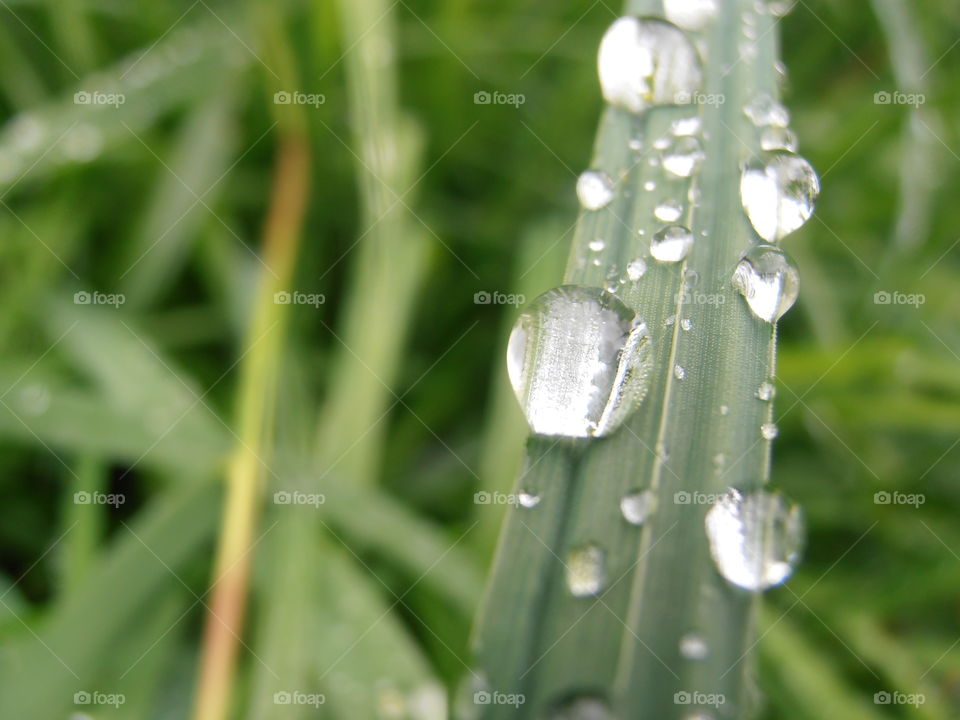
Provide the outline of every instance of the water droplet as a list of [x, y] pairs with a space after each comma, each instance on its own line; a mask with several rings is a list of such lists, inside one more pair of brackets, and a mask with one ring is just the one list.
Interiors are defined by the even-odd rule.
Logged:
[[743, 207], [758, 235], [769, 242], [775, 242], [802, 226], [813, 213], [814, 205], [820, 191], [819, 179], [815, 171], [805, 159], [793, 153], [782, 151], [776, 151], [763, 154], [744, 167], [741, 177], [740, 192]]
[[760, 141], [761, 148], [765, 151], [784, 150], [791, 152], [796, 152], [798, 148], [798, 139], [796, 133], [788, 128], [771, 126], [764, 129], [761, 134]]
[[705, 639], [702, 635], [695, 633], [690, 633], [683, 636], [680, 641], [680, 651], [684, 658], [691, 660], [705, 660], [709, 653], [709, 648]]
[[668, 137], [663, 136], [656, 139], [653, 144], [653, 148], [659, 150], [664, 150], [670, 147], [671, 141]]
[[599, 288], [568, 286], [553, 289], [534, 300], [518, 318], [508, 343], [508, 370], [512, 385], [533, 431], [540, 434], [573, 437], [603, 436], [615, 430], [640, 404], [647, 392], [652, 361], [651, 342], [647, 326], [617, 297]]
[[692, 233], [685, 227], [678, 225], [673, 225], [662, 229], [653, 236], [651, 243], [651, 255], [657, 260], [663, 262], [676, 262], [684, 259], [692, 248], [694, 240]]
[[656, 182], [652, 180], [648, 180], [644, 182], [643, 187], [645, 191], [652, 191], [656, 189]]
[[698, 54], [687, 36], [673, 24], [658, 19], [642, 19], [628, 16], [617, 19], [606, 32], [601, 43], [598, 56], [598, 71], [603, 97], [611, 104], [638, 113], [651, 106], [674, 104], [698, 91], [702, 83], [702, 68]]
[[681, 320], [681, 328], [685, 331], [691, 330], [692, 326], [692, 322], [690, 318], [685, 318]]
[[591, 543], [575, 549], [568, 554], [566, 562], [566, 579], [568, 588], [571, 594], [576, 597], [585, 597], [598, 595], [602, 591], [606, 581], [605, 552], [598, 546]]
[[580, 174], [577, 181], [576, 190], [579, 201], [582, 207], [587, 210], [598, 210], [609, 204], [614, 197], [613, 182], [607, 174], [597, 171], [588, 170]]
[[662, 157], [662, 165], [666, 171], [678, 177], [689, 178], [701, 167], [704, 156], [700, 143], [695, 137], [685, 136], [678, 139]]
[[721, 575], [731, 583], [747, 590], [758, 591], [780, 584], [790, 576], [798, 559], [803, 540], [803, 525], [802, 514], [798, 506], [787, 501], [781, 494], [758, 491], [746, 495], [736, 490], [730, 490], [718, 499], [706, 515], [705, 525], [712, 556]]
[[778, 248], [768, 245], [757, 245], [750, 249], [737, 266], [732, 281], [734, 286], [744, 297], [754, 315], [770, 323], [775, 322], [793, 306], [799, 294], [799, 275], [793, 262]]
[[629, 279], [633, 281], [639, 280], [645, 273], [647, 269], [647, 263], [641, 258], [636, 258], [629, 263], [626, 269]]
[[662, 222], [669, 223], [673, 223], [680, 219], [683, 211], [681, 204], [674, 200], [667, 199], [660, 202], [656, 207], [654, 211], [655, 217]]
[[754, 97], [752, 101], [744, 107], [744, 112], [754, 125], [758, 127], [773, 126], [785, 127], [789, 125], [789, 113], [784, 106], [777, 101], [773, 96], [767, 93], [761, 93]]
[[546, 715], [544, 720], [614, 720], [614, 716], [606, 701], [594, 695], [577, 695], [571, 698], [567, 698], [551, 707]]
[[689, 30], [699, 30], [706, 26], [717, 14], [717, 0], [664, 0], [664, 12], [666, 18], [680, 27]]
[[598, 252], [603, 250], [605, 246], [604, 240], [600, 239], [595, 239], [589, 243], [589, 249], [594, 252]]
[[724, 416], [728, 415], [730, 409], [728, 405], [721, 405], [720, 408], [720, 414]]
[[759, 387], [756, 394], [759, 399], [763, 401], [771, 401], [775, 396], [776, 390], [774, 385], [768, 381], [764, 381]]
[[761, 425], [760, 429], [762, 437], [767, 440], [772, 440], [776, 438], [779, 432], [777, 425], [773, 423], [765, 423]]
[[767, 4], [767, 8], [771, 15], [775, 17], [783, 17], [790, 13], [796, 5], [796, 0], [768, 0]]
[[628, 145], [629, 149], [639, 152], [644, 148], [642, 139], [638, 138], [633, 138], [628, 141]]
[[678, 364], [674, 366], [674, 377], [678, 380], [683, 380], [686, 376], [686, 372], [684, 368]]
[[656, 506], [656, 497], [650, 489], [629, 494], [623, 497], [620, 502], [620, 509], [622, 514], [626, 521], [633, 525], [642, 525], [654, 510]]
[[527, 509], [531, 509], [535, 507], [540, 503], [541, 499], [540, 495], [521, 490], [517, 496], [519, 506]]
[[702, 128], [701, 118], [697, 115], [686, 118], [680, 118], [671, 122], [671, 131], [674, 136], [691, 136], [699, 134]]

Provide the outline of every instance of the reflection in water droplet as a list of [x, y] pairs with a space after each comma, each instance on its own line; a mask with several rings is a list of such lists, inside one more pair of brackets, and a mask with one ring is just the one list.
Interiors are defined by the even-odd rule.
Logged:
[[677, 201], [667, 199], [659, 203], [654, 210], [655, 217], [662, 222], [670, 223], [675, 222], [681, 217], [683, 208]]
[[790, 576], [798, 559], [803, 540], [803, 525], [802, 514], [798, 506], [787, 501], [781, 494], [758, 491], [746, 495], [736, 490], [730, 490], [718, 499], [706, 515], [705, 526], [712, 556], [720, 574], [728, 581], [747, 590], [758, 591], [780, 584]]
[[603, 436], [615, 430], [636, 408], [646, 395], [652, 359], [650, 336], [646, 324], [615, 296], [599, 288], [575, 286], [561, 286], [545, 293], [532, 302], [517, 320], [508, 343], [508, 371], [512, 385], [533, 431], [540, 434], [573, 437]]
[[768, 381], [764, 381], [758, 388], [756, 395], [761, 401], [771, 401], [775, 396], [776, 391], [774, 385]]
[[740, 189], [741, 201], [744, 209], [758, 235], [769, 242], [775, 242], [802, 226], [812, 214], [820, 189], [819, 179], [815, 171], [805, 159], [793, 153], [781, 151], [762, 154], [744, 167], [741, 177]]
[[662, 229], [653, 236], [651, 243], [651, 255], [657, 260], [663, 262], [676, 262], [684, 259], [692, 248], [694, 241], [692, 233], [685, 227], [678, 225], [674, 225]]
[[709, 655], [709, 649], [706, 641], [704, 637], [696, 633], [690, 633], [681, 637], [680, 644], [680, 651], [684, 658], [691, 660], [703, 660]]
[[664, 13], [666, 18], [680, 27], [689, 30], [699, 30], [706, 26], [717, 14], [717, 0], [664, 0]]
[[628, 279], [635, 281], [640, 279], [645, 273], [647, 269], [647, 264], [642, 258], [638, 258], [631, 261], [626, 267]]
[[654, 510], [656, 506], [656, 497], [650, 488], [642, 491], [632, 493], [625, 496], [621, 499], [620, 504], [621, 513], [626, 521], [633, 525], [642, 525]]
[[674, 104], [698, 91], [702, 83], [702, 70], [699, 56], [687, 36], [673, 24], [657, 19], [642, 19], [634, 17], [621, 17], [614, 22], [606, 32], [601, 43], [598, 56], [598, 71], [603, 97], [611, 104], [638, 113], [651, 106]]
[[768, 440], [772, 440], [776, 438], [779, 432], [778, 427], [773, 423], [763, 423], [760, 428], [762, 437]]
[[742, 294], [751, 310], [757, 317], [771, 323], [775, 322], [793, 306], [799, 294], [799, 274], [789, 257], [778, 248], [768, 245], [759, 245], [751, 248], [737, 266], [732, 282], [735, 288]]
[[784, 150], [791, 152], [796, 152], [798, 148], [798, 139], [795, 133], [791, 129], [782, 127], [771, 126], [764, 129], [760, 138], [761, 149], [765, 151]]
[[566, 561], [566, 579], [568, 588], [571, 594], [576, 597], [585, 597], [598, 595], [603, 589], [606, 582], [605, 553], [599, 546], [591, 543], [575, 549], [568, 554]]
[[613, 198], [613, 183], [609, 176], [599, 171], [588, 170], [580, 174], [577, 181], [576, 190], [579, 201], [582, 207], [587, 210], [598, 210], [608, 205]]
[[685, 136], [678, 139], [662, 157], [663, 168], [668, 172], [678, 177], [688, 178], [697, 172], [702, 163], [704, 156], [700, 143], [695, 137]]
[[541, 499], [540, 495], [521, 490], [518, 494], [517, 499], [520, 507], [527, 509], [531, 509], [535, 507], [540, 503]]
[[789, 113], [784, 106], [777, 101], [773, 96], [767, 93], [760, 93], [751, 102], [744, 107], [744, 112], [754, 125], [758, 127], [773, 126], [786, 127], [789, 123]]

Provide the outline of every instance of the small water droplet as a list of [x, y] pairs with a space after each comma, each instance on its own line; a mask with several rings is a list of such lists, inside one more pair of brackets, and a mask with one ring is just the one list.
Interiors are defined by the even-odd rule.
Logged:
[[647, 263], [641, 258], [636, 258], [629, 263], [626, 269], [628, 278], [633, 281], [639, 280], [645, 273], [647, 269]]
[[706, 515], [705, 526], [712, 556], [720, 574], [731, 583], [747, 590], [758, 591], [780, 584], [790, 576], [798, 559], [803, 540], [803, 525], [802, 514], [798, 506], [787, 501], [781, 494], [762, 491], [744, 494], [737, 490], [730, 490], [718, 499]]
[[678, 380], [683, 380], [686, 376], [686, 372], [684, 368], [678, 364], [674, 366], [674, 377]]
[[760, 428], [762, 437], [767, 440], [772, 440], [776, 438], [779, 432], [777, 425], [773, 423], [763, 423]]
[[758, 388], [756, 395], [761, 401], [771, 401], [775, 396], [776, 390], [774, 385], [768, 381], [764, 381]]
[[642, 139], [638, 138], [633, 138], [628, 141], [628, 145], [629, 149], [633, 150], [638, 152], [642, 150], [644, 146]]
[[595, 239], [589, 243], [589, 249], [594, 252], [602, 251], [605, 247], [605, 242], [601, 239]]
[[642, 525], [654, 510], [656, 506], [656, 497], [650, 488], [642, 491], [632, 493], [623, 497], [620, 502], [620, 509], [623, 516], [626, 521], [633, 525]]
[[692, 320], [689, 318], [685, 318], [681, 320], [681, 328], [685, 331], [690, 331], [692, 327]]
[[700, 143], [695, 137], [685, 136], [678, 139], [662, 157], [662, 165], [666, 171], [678, 177], [689, 178], [701, 167], [704, 156]]
[[664, 0], [664, 13], [666, 18], [680, 27], [689, 30], [699, 30], [705, 27], [710, 21], [716, 17], [717, 9], [717, 0]]
[[615, 430], [636, 408], [646, 395], [652, 361], [651, 342], [647, 326], [617, 297], [599, 288], [568, 285], [553, 289], [534, 300], [517, 319], [508, 344], [508, 371], [512, 385], [533, 432], [546, 435], [576, 437], [603, 436]]
[[758, 127], [773, 126], [785, 127], [789, 125], [789, 113], [784, 106], [768, 93], [761, 93], [756, 96], [744, 108], [744, 112], [754, 125]]
[[683, 209], [680, 203], [674, 200], [667, 199], [660, 202], [656, 207], [654, 211], [655, 217], [662, 222], [669, 223], [673, 223], [680, 219]]
[[793, 153], [782, 151], [775, 151], [762, 154], [744, 167], [741, 177], [740, 192], [743, 207], [758, 235], [769, 242], [775, 242], [802, 226], [812, 214], [820, 189], [819, 179], [815, 171], [805, 159]]
[[605, 553], [599, 546], [591, 543], [575, 549], [568, 554], [566, 562], [566, 580], [569, 591], [575, 597], [586, 597], [598, 595], [603, 589], [606, 582]]
[[610, 203], [614, 195], [613, 182], [607, 174], [599, 171], [588, 170], [580, 174], [577, 181], [576, 190], [579, 201], [582, 207], [587, 210], [597, 210], [601, 209]]
[[652, 191], [656, 189], [656, 185], [655, 181], [651, 180], [644, 181], [643, 189], [648, 192]]
[[761, 134], [760, 141], [761, 148], [765, 151], [784, 150], [795, 153], [798, 148], [798, 139], [796, 134], [792, 129], [781, 127], [771, 126], [764, 129]]
[[693, 136], [699, 134], [702, 128], [702, 122], [700, 116], [697, 115], [686, 118], [680, 118], [671, 122], [671, 131], [674, 136]]
[[768, 0], [767, 4], [767, 8], [770, 14], [775, 17], [784, 17], [792, 11], [798, 0]]
[[665, 136], [661, 136], [655, 140], [653, 144], [653, 148], [659, 150], [664, 150], [670, 147], [671, 142], [670, 138]]
[[603, 97], [611, 104], [638, 113], [651, 106], [675, 104], [700, 89], [702, 82], [702, 66], [697, 52], [684, 32], [671, 23], [656, 19], [644, 19], [628, 16], [617, 19], [606, 32], [601, 43], [598, 56], [598, 71]]
[[541, 496], [537, 494], [521, 490], [517, 496], [517, 500], [520, 507], [527, 509], [535, 508], [541, 502]]
[[778, 248], [768, 245], [758, 245], [750, 249], [739, 263], [733, 277], [733, 285], [742, 294], [751, 310], [757, 317], [771, 323], [775, 322], [793, 306], [799, 294], [799, 275], [793, 262]]
[[680, 641], [680, 650], [683, 657], [689, 660], [705, 660], [709, 653], [709, 648], [706, 640], [702, 635], [695, 633], [690, 633], [683, 636]]
[[692, 233], [685, 227], [678, 225], [673, 225], [662, 229], [653, 236], [651, 243], [651, 255], [657, 260], [663, 262], [676, 262], [684, 259], [692, 248], [694, 240]]
[[728, 405], [721, 405], [720, 408], [720, 414], [724, 416], [728, 415], [730, 409]]

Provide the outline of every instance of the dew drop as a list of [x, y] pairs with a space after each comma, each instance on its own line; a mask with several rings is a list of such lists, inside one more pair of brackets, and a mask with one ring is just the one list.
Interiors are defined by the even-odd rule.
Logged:
[[761, 134], [760, 141], [761, 148], [765, 151], [784, 150], [795, 153], [798, 148], [798, 139], [796, 134], [791, 129], [782, 127], [771, 126], [764, 129]]
[[606, 32], [600, 45], [598, 57], [598, 73], [603, 96], [611, 104], [638, 113], [651, 106], [676, 104], [699, 90], [702, 83], [702, 66], [697, 52], [684, 32], [671, 23], [656, 19], [644, 19], [628, 16], [617, 19]]
[[520, 507], [527, 509], [533, 509], [540, 503], [541, 499], [540, 495], [521, 490], [517, 496], [517, 500]]
[[613, 187], [613, 182], [607, 174], [599, 171], [588, 170], [580, 174], [577, 181], [576, 190], [579, 201], [582, 207], [587, 210], [597, 210], [601, 209], [610, 203], [614, 196]]
[[690, 633], [683, 636], [680, 641], [680, 651], [684, 658], [697, 661], [706, 659], [709, 653], [709, 648], [705, 639], [702, 635], [695, 633]]
[[639, 152], [644, 148], [642, 139], [638, 138], [633, 138], [628, 141], [628, 145], [629, 149]]
[[760, 429], [762, 437], [767, 440], [772, 440], [776, 438], [779, 432], [777, 425], [773, 423], [765, 423], [761, 425]]
[[720, 574], [731, 583], [747, 590], [758, 591], [780, 584], [790, 576], [799, 557], [804, 532], [802, 514], [798, 506], [787, 501], [781, 494], [758, 491], [748, 494], [732, 489], [720, 497], [707, 513], [705, 523], [711, 554]]
[[676, 262], [684, 259], [692, 248], [694, 240], [692, 233], [685, 227], [678, 225], [673, 225], [662, 229], [653, 236], [651, 243], [651, 255], [657, 260], [663, 262]]
[[681, 320], [681, 328], [685, 331], [690, 331], [692, 327], [692, 320], [689, 318], [685, 318]]
[[664, 13], [666, 18], [680, 27], [689, 30], [699, 30], [705, 27], [717, 14], [717, 0], [664, 0]]
[[553, 289], [534, 300], [519, 317], [510, 336], [507, 355], [509, 377], [532, 430], [543, 435], [575, 437], [603, 436], [618, 428], [642, 401], [648, 389], [652, 358], [650, 335], [646, 325], [617, 297], [599, 288], [567, 285]]
[[702, 124], [700, 116], [697, 115], [686, 118], [680, 118], [671, 122], [671, 131], [674, 136], [691, 136], [699, 134], [702, 128]]
[[674, 377], [678, 380], [682, 380], [686, 378], [686, 370], [678, 364], [674, 366]]
[[644, 190], [649, 192], [656, 189], [656, 185], [655, 181], [651, 180], [646, 180], [643, 186]]
[[801, 227], [811, 217], [820, 189], [819, 178], [810, 164], [801, 156], [785, 151], [776, 151], [763, 154], [745, 166], [741, 175], [740, 192], [742, 205], [758, 235], [769, 242], [775, 242]]
[[695, 137], [685, 136], [676, 140], [662, 158], [662, 165], [665, 170], [675, 176], [686, 178], [691, 177], [701, 166], [704, 156], [700, 143]]
[[744, 112], [754, 125], [758, 127], [773, 126], [786, 127], [789, 123], [789, 113], [784, 106], [777, 101], [773, 96], [767, 93], [761, 93], [754, 97], [744, 108]]
[[594, 252], [602, 251], [605, 247], [605, 242], [601, 239], [595, 239], [589, 243], [589, 249]]
[[671, 142], [668, 137], [660, 137], [655, 140], [653, 144], [653, 148], [659, 150], [664, 150], [670, 147]]
[[654, 510], [656, 506], [656, 495], [649, 489], [629, 494], [623, 497], [620, 502], [620, 509], [623, 516], [626, 521], [633, 525], [642, 525]]
[[759, 387], [756, 394], [759, 399], [763, 401], [771, 401], [775, 396], [776, 391], [774, 385], [768, 381], [764, 381]]
[[767, 8], [771, 15], [775, 17], [784, 17], [792, 11], [796, 4], [796, 0], [768, 0], [767, 4]]
[[730, 410], [729, 406], [725, 405], [721, 405], [720, 408], [720, 413], [723, 417], [724, 416], [728, 415]]
[[771, 323], [775, 322], [793, 306], [799, 294], [799, 275], [793, 262], [778, 248], [768, 245], [758, 245], [751, 248], [741, 260], [736, 269], [732, 281], [734, 286], [743, 296], [754, 315], [761, 319]]
[[676, 201], [667, 199], [662, 201], [655, 207], [654, 214], [656, 218], [662, 222], [669, 223], [673, 223], [680, 219], [683, 211], [682, 206]]
[[606, 581], [605, 552], [598, 546], [591, 543], [575, 549], [568, 554], [566, 562], [566, 580], [569, 591], [575, 597], [586, 597], [598, 595], [602, 591]]
[[641, 258], [636, 258], [629, 263], [626, 269], [628, 278], [633, 281], [639, 280], [646, 272], [647, 266], [646, 262]]

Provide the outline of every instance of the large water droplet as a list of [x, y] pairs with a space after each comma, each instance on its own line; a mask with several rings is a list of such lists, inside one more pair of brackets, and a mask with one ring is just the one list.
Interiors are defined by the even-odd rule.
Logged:
[[664, 0], [664, 13], [666, 18], [680, 27], [689, 30], [698, 30], [704, 28], [717, 14], [717, 0]]
[[730, 490], [718, 499], [706, 516], [705, 523], [711, 554], [721, 575], [735, 585], [751, 591], [763, 590], [784, 582], [791, 574], [799, 557], [804, 535], [802, 513], [797, 505], [789, 503], [781, 494], [758, 491], [746, 495], [736, 490]]
[[599, 171], [588, 170], [580, 174], [577, 181], [576, 190], [579, 201], [582, 207], [587, 210], [598, 210], [609, 204], [614, 197], [613, 183], [609, 176]]
[[574, 437], [603, 436], [613, 431], [633, 412], [646, 395], [652, 361], [650, 336], [646, 325], [617, 297], [599, 288], [575, 286], [561, 286], [542, 295], [532, 302], [517, 320], [508, 343], [508, 371], [512, 385], [533, 431], [539, 434]]
[[594, 544], [588, 544], [573, 550], [568, 554], [566, 562], [566, 579], [568, 588], [571, 594], [576, 597], [585, 597], [598, 595], [603, 589], [606, 582], [605, 553], [600, 547]]
[[765, 151], [784, 150], [791, 152], [796, 152], [798, 148], [798, 139], [795, 133], [791, 129], [782, 127], [771, 126], [764, 129], [761, 134], [760, 141], [761, 149]]
[[621, 499], [620, 506], [621, 512], [625, 520], [631, 524], [636, 525], [642, 525], [654, 510], [656, 506], [656, 495], [649, 489], [632, 493], [625, 496]]
[[662, 160], [662, 166], [668, 172], [676, 176], [686, 178], [691, 177], [699, 168], [702, 163], [704, 155], [699, 142], [695, 137], [684, 136], [677, 139], [663, 155]]
[[552, 706], [545, 716], [545, 720], [614, 720], [614, 716], [606, 701], [594, 695], [578, 695], [566, 699]]
[[702, 82], [702, 66], [697, 52], [685, 34], [673, 24], [657, 19], [643, 19], [635, 17], [621, 17], [614, 22], [606, 32], [601, 43], [598, 56], [598, 71], [603, 97], [611, 104], [638, 113], [651, 106], [689, 102], [689, 97], [700, 89]]
[[744, 112], [754, 125], [758, 127], [772, 126], [785, 127], [789, 124], [789, 113], [784, 106], [777, 101], [773, 96], [767, 93], [761, 93], [754, 97], [752, 101], [744, 107]]
[[758, 245], [751, 248], [741, 260], [736, 269], [732, 280], [733, 284], [745, 299], [754, 315], [768, 322], [775, 322], [794, 305], [799, 293], [799, 275], [793, 262], [778, 248], [768, 245]]
[[802, 226], [812, 214], [820, 189], [819, 178], [810, 164], [802, 157], [786, 151], [777, 151], [762, 154], [743, 168], [740, 187], [741, 201], [746, 213], [758, 235], [769, 242], [775, 242]]
[[676, 262], [682, 260], [686, 257], [693, 245], [695, 239], [688, 228], [678, 225], [674, 225], [662, 229], [653, 236], [651, 243], [651, 255], [657, 260], [663, 262]]

